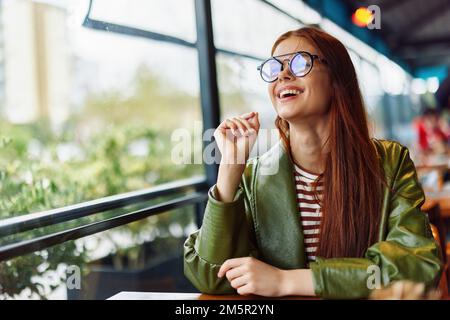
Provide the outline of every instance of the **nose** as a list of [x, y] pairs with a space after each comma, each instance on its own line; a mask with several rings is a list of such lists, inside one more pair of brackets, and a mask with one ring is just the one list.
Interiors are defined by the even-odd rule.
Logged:
[[280, 81], [284, 80], [285, 81], [294, 80], [295, 78], [295, 77], [291, 72], [289, 66], [289, 59], [286, 59], [282, 61], [283, 65], [283, 67], [278, 76], [278, 80]]

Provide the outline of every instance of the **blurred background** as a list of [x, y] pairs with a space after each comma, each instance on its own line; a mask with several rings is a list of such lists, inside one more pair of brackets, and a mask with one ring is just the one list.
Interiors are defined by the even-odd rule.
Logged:
[[[449, 123], [450, 3], [446, 0], [375, 0], [371, 1], [339, 0], [75, 0], [1, 0], [0, 5], [0, 299], [103, 299], [123, 290], [142, 291], [197, 292], [184, 277], [182, 267], [182, 245], [187, 235], [198, 228], [204, 201], [200, 196], [186, 205], [162, 206], [192, 192], [205, 191], [214, 179], [214, 166], [202, 163], [175, 164], [172, 160], [175, 129], [188, 133], [192, 159], [202, 157], [202, 132], [229, 116], [251, 111], [260, 112], [263, 128], [274, 128], [275, 115], [268, 96], [266, 83], [261, 80], [256, 68], [269, 55], [272, 44], [282, 32], [311, 24], [316, 25], [340, 39], [348, 49], [356, 69], [374, 137], [396, 140], [409, 147], [430, 205], [440, 204], [439, 225], [443, 239], [447, 238], [445, 210], [450, 193]], [[190, 181], [174, 192], [163, 192], [179, 181]], [[79, 269], [80, 285], [73, 287], [72, 277]], [[147, 194], [139, 201], [130, 201], [138, 192]], [[137, 217], [140, 210], [157, 213]], [[98, 199], [109, 205], [99, 210]], [[67, 206], [85, 204], [76, 208]]]

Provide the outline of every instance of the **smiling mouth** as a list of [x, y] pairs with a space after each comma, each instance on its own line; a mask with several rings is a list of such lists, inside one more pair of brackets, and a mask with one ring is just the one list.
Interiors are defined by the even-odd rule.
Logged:
[[304, 92], [303, 90], [294, 89], [290, 89], [288, 90], [283, 90], [276, 96], [280, 99], [284, 99], [296, 97]]

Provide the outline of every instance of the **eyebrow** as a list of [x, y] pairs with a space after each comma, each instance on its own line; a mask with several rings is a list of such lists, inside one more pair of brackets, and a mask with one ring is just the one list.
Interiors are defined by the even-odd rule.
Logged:
[[275, 58], [291, 55], [302, 52], [307, 52], [314, 56], [318, 56], [319, 55], [315, 53], [311, 53], [307, 51], [303, 50], [298, 50], [300, 51], [297, 51], [285, 54], [274, 56], [271, 57]]

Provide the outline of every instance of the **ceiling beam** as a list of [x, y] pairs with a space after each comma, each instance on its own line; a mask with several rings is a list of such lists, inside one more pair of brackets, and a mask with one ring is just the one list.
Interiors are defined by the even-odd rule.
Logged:
[[399, 7], [406, 3], [411, 2], [413, 1], [409, 0], [380, 0], [376, 1], [372, 0], [361, 0], [357, 1], [353, 0], [344, 0], [353, 10], [363, 6], [364, 7], [366, 7], [372, 5], [376, 5], [380, 7], [382, 15]]
[[412, 1], [410, 0], [399, 0], [395, 1], [391, 0], [380, 1], [382, 2], [378, 4], [376, 4], [380, 7], [382, 15], [387, 12], [392, 11], [401, 6], [405, 3], [410, 2]]
[[435, 5], [428, 10], [423, 12], [417, 18], [410, 21], [409, 23], [398, 30], [394, 36], [402, 43], [412, 38], [413, 35], [424, 28], [438, 18], [446, 13], [450, 8], [450, 6], [441, 7], [443, 6], [439, 1], [438, 5]]
[[431, 47], [418, 50], [414, 48], [405, 48], [396, 54], [399, 56], [409, 64], [413, 66], [421, 66], [425, 64], [429, 65], [433, 65], [446, 64], [450, 55], [450, 45], [446, 48], [441, 48], [438, 50], [435, 48]]
[[410, 39], [402, 40], [400, 44], [403, 48], [404, 46], [417, 48], [420, 47], [425, 47], [433, 45], [433, 46], [440, 45], [450, 45], [450, 35], [443, 35], [445, 36], [426, 37], [428, 38], [418, 39]]
[[446, 65], [450, 67], [450, 56], [447, 55], [440, 58], [432, 57], [426, 57], [413, 60], [410, 60], [406, 59], [410, 65], [414, 68], [420, 67], [424, 67], [440, 65]]
[[411, 51], [409, 52], [405, 52], [399, 55], [404, 59], [407, 60], [417, 60], [423, 58], [433, 58], [450, 57], [450, 48], [447, 50], [445, 50], [437, 52], [434, 50], [429, 50], [425, 51], [421, 50], [420, 52]]

